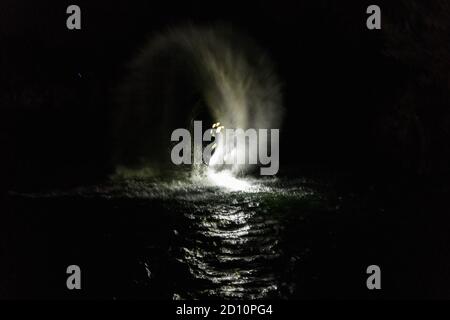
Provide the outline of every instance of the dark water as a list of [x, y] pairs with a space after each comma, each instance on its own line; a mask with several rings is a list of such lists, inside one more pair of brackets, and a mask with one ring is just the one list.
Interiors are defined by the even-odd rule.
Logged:
[[[408, 263], [401, 258], [411, 254], [404, 235], [397, 237], [394, 232], [403, 225], [401, 219], [386, 219], [385, 209], [360, 196], [351, 193], [339, 194], [331, 184], [299, 178], [254, 179], [244, 191], [233, 191], [196, 180], [161, 181], [149, 179], [132, 179], [63, 191], [54, 191], [43, 193], [11, 194], [7, 200], [9, 209], [4, 226], [4, 259], [2, 274], [6, 275], [2, 294], [11, 297], [66, 298], [136, 298], [149, 299], [252, 298], [379, 297], [381, 293], [368, 292], [365, 283], [367, 266], [374, 264], [383, 265], [384, 296], [395, 295], [416, 285], [407, 281], [414, 271], [401, 272]], [[78, 264], [82, 271], [83, 290], [69, 293], [65, 286], [67, 265]]]

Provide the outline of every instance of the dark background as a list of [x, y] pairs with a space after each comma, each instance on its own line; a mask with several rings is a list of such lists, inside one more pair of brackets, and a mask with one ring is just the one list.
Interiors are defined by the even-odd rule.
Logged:
[[324, 166], [356, 173], [363, 179], [391, 180], [398, 177], [444, 179], [449, 173], [449, 117], [448, 7], [444, 1], [380, 3], [382, 7], [382, 30], [369, 31], [365, 26], [367, 2], [345, 4], [335, 1], [285, 1], [213, 2], [208, 1], [166, 2], [142, 1], [110, 4], [102, 1], [78, 3], [82, 9], [82, 30], [70, 31], [65, 27], [69, 2], [47, 2], [3, 1], [0, 8], [0, 115], [2, 189], [35, 188], [64, 184], [69, 185], [100, 178], [111, 170], [109, 161], [113, 144], [110, 127], [110, 117], [116, 88], [126, 75], [125, 65], [152, 34], [185, 23], [204, 24], [227, 23], [256, 39], [259, 44], [268, 51], [275, 63], [284, 85], [286, 115], [281, 140], [282, 163], [290, 163], [299, 167]]
[[[112, 170], [111, 155], [114, 149], [110, 123], [116, 89], [126, 75], [126, 64], [151, 35], [183, 23], [206, 24], [221, 22], [229, 24], [254, 38], [272, 57], [283, 83], [286, 113], [281, 139], [281, 168], [295, 168], [301, 175], [328, 174], [335, 177], [340, 187], [364, 194], [369, 193], [390, 208], [392, 215], [385, 221], [409, 246], [400, 254], [406, 266], [411, 255], [417, 268], [431, 276], [420, 283], [430, 291], [424, 296], [439, 297], [448, 296], [449, 271], [448, 210], [450, 147], [450, 78], [450, 9], [446, 1], [377, 1], [382, 9], [382, 30], [369, 31], [366, 27], [366, 7], [373, 2], [313, 1], [143, 1], [139, 2], [77, 1], [82, 11], [82, 29], [74, 31], [66, 29], [66, 1], [28, 1], [7, 0], [0, 3], [0, 186], [3, 199], [11, 191], [34, 191], [70, 187], [102, 181]], [[4, 218], [3, 228], [10, 228], [9, 218]], [[414, 278], [414, 266], [407, 273]], [[61, 219], [53, 225], [65, 224]]]

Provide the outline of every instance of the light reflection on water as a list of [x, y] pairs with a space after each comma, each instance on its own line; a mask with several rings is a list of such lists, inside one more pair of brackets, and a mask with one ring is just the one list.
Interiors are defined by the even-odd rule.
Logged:
[[277, 245], [277, 220], [265, 221], [266, 217], [256, 210], [260, 203], [256, 201], [251, 203], [239, 202], [233, 205], [229, 205], [222, 203], [213, 203], [203, 206], [198, 206], [194, 212], [185, 214], [185, 218], [189, 220], [191, 227], [187, 232], [178, 234], [184, 239], [185, 244], [179, 252], [177, 260], [188, 265], [191, 276], [196, 279], [205, 281], [205, 285], [197, 292], [186, 292], [184, 288], [180, 288], [180, 293], [176, 293], [174, 297], [185, 298], [196, 298], [205, 296], [216, 297], [243, 298], [260, 298], [277, 289], [277, 278], [269, 271], [264, 270], [264, 266], [279, 256], [280, 250]]
[[[250, 186], [243, 191], [236, 191], [231, 188], [219, 187], [207, 179], [203, 180], [195, 178], [165, 181], [148, 179], [127, 179], [109, 184], [62, 192], [33, 195], [37, 197], [49, 197], [69, 195], [85, 198], [102, 198], [120, 203], [120, 198], [143, 202], [148, 207], [147, 211], [155, 215], [156, 220], [160, 214], [174, 215], [172, 230], [167, 230], [167, 235], [174, 235], [169, 255], [175, 265], [175, 270], [187, 270], [187, 272], [173, 275], [173, 299], [226, 298], [273, 298], [282, 297], [283, 277], [286, 258], [282, 242], [284, 228], [287, 222], [283, 221], [289, 206], [299, 208], [291, 203], [316, 196], [316, 192], [304, 186], [303, 181], [297, 180], [281, 181], [275, 178], [246, 180], [245, 185]], [[150, 261], [155, 257], [146, 257], [141, 263], [145, 268], [149, 278], [154, 275]], [[157, 212], [152, 209], [155, 203], [161, 204], [165, 212]], [[303, 213], [297, 211], [298, 216]]]
[[[245, 181], [246, 188], [237, 192], [234, 188], [213, 185], [197, 180], [182, 193], [176, 193], [182, 202], [180, 214], [183, 221], [179, 223], [188, 227], [176, 232], [179, 243], [175, 251], [175, 258], [178, 263], [187, 266], [193, 287], [186, 287], [183, 283], [175, 288], [174, 299], [208, 298], [245, 298], [250, 299], [280, 296], [279, 288], [281, 284], [280, 274], [271, 265], [277, 262], [283, 253], [280, 244], [280, 234], [283, 228], [277, 216], [272, 211], [267, 200], [279, 197], [304, 197], [308, 192], [300, 187], [280, 188], [276, 179]], [[171, 191], [182, 187], [178, 185]]]

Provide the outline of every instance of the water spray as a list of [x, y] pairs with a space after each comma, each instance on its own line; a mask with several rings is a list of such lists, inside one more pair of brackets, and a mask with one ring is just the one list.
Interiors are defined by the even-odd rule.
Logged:
[[[130, 74], [122, 86], [118, 98], [118, 110], [115, 117], [117, 156], [117, 164], [128, 167], [143, 167], [170, 168], [171, 162], [170, 157], [173, 144], [171, 134], [178, 128], [190, 128], [196, 119], [211, 124], [211, 132], [215, 135], [228, 128], [255, 129], [280, 127], [283, 113], [280, 84], [270, 60], [265, 52], [249, 38], [227, 27], [198, 27], [188, 26], [174, 29], [153, 37], [129, 65]], [[225, 157], [234, 156], [241, 150], [224, 150], [217, 142], [210, 160], [202, 165], [187, 167], [196, 175], [205, 175], [210, 180], [229, 185], [238, 183], [227, 183], [250, 170], [252, 165], [237, 165], [226, 168], [219, 166], [217, 162], [220, 155]], [[269, 142], [278, 145], [278, 141]]]

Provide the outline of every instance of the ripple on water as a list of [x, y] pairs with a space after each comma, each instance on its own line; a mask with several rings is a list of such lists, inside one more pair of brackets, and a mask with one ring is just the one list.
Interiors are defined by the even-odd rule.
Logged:
[[[283, 231], [283, 224], [279, 215], [274, 212], [283, 212], [283, 205], [293, 199], [300, 199], [314, 194], [314, 190], [304, 187], [302, 181], [285, 181], [273, 178], [266, 179], [248, 179], [245, 184], [249, 187], [244, 190], [232, 190], [211, 184], [211, 181], [198, 179], [184, 179], [168, 181], [162, 181], [147, 179], [128, 179], [98, 186], [79, 188], [74, 190], [25, 195], [31, 197], [57, 197], [64, 196], [88, 198], [100, 198], [109, 200], [122, 199], [147, 200], [150, 208], [155, 201], [162, 203], [167, 212], [176, 216], [172, 231], [176, 239], [170, 254], [176, 264], [187, 269], [189, 279], [178, 279], [174, 287], [174, 298], [180, 299], [187, 298], [217, 297], [226, 298], [253, 298], [276, 297], [280, 295], [279, 291], [281, 283], [280, 274], [273, 271], [272, 265], [280, 261], [283, 255], [280, 235]], [[150, 266], [144, 263], [147, 276], [155, 277]]]

